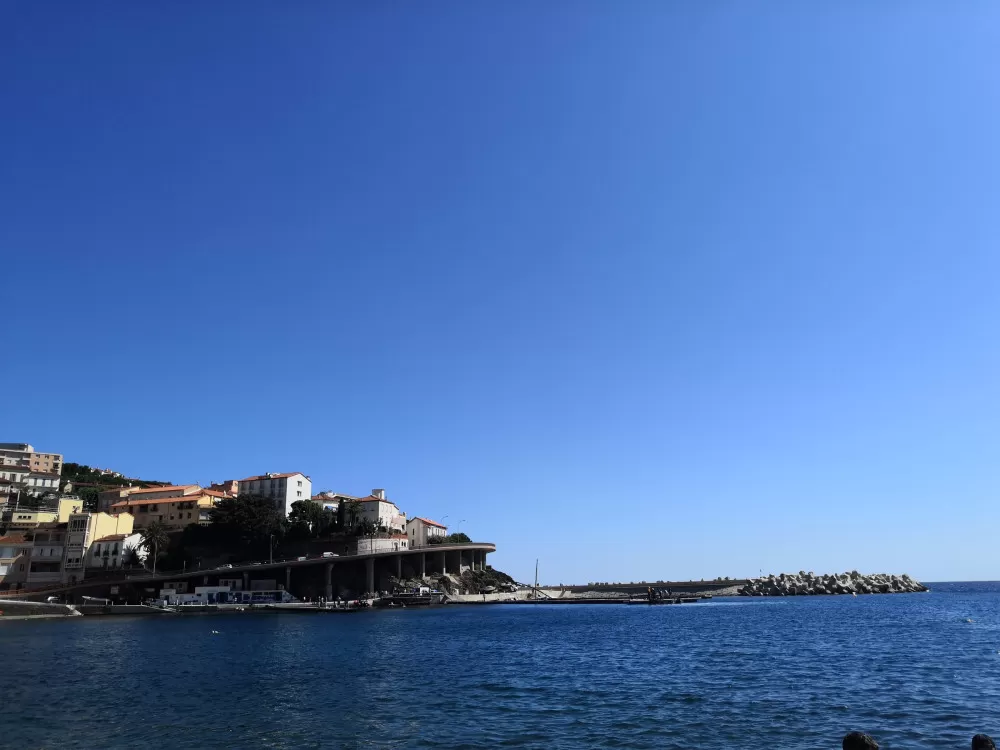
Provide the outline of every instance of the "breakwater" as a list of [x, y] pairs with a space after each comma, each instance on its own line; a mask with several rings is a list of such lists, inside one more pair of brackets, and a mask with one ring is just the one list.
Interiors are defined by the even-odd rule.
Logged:
[[817, 575], [811, 572], [801, 571], [797, 574], [772, 574], [766, 577], [749, 580], [738, 592], [740, 596], [784, 596], [874, 594], [905, 593], [926, 592], [927, 588], [907, 575], [886, 574], [882, 573], [865, 575], [855, 571], [839, 574]]

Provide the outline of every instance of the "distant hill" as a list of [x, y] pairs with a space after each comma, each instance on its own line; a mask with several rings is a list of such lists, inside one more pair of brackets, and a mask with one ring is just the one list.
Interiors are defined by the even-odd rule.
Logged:
[[144, 487], [164, 486], [171, 483], [154, 480], [146, 480], [106, 474], [89, 466], [70, 462], [64, 462], [62, 473], [62, 483], [69, 482], [73, 485], [73, 492], [83, 499], [85, 509], [89, 510], [96, 509], [98, 493], [108, 489], [127, 486]]

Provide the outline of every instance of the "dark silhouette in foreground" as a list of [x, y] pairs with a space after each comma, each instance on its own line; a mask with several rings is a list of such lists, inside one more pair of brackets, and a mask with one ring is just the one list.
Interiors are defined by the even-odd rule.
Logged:
[[843, 738], [842, 746], [843, 750], [878, 750], [879, 746], [877, 742], [870, 735], [860, 732], [851, 732]]
[[[842, 750], [878, 750], [879, 746], [876, 740], [868, 734], [860, 732], [851, 732], [844, 736], [842, 743]], [[995, 742], [990, 736], [983, 734], [977, 734], [972, 739], [971, 746], [973, 750], [997, 750]]]

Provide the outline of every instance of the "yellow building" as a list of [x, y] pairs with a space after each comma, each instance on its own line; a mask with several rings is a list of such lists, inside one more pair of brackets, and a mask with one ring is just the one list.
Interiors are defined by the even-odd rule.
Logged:
[[97, 511], [112, 512], [110, 509], [115, 505], [127, 499], [137, 500], [154, 499], [161, 499], [201, 494], [204, 490], [198, 485], [176, 485], [149, 487], [122, 487], [104, 491], [99, 493]]
[[59, 499], [56, 506], [39, 509], [8, 507], [3, 513], [2, 519], [9, 532], [26, 531], [37, 528], [40, 524], [55, 523], [66, 523], [71, 514], [82, 511], [83, 502], [80, 498], [73, 496], [68, 496]]
[[[130, 535], [133, 531], [135, 518], [129, 513], [120, 513], [115, 515], [100, 512], [96, 513], [75, 513], [70, 516], [66, 527], [65, 546], [61, 574], [61, 582], [77, 582], [83, 580], [90, 545], [97, 540], [116, 535]], [[33, 559], [29, 581], [34, 583], [37, 577], [35, 567], [36, 563]], [[54, 571], [44, 571], [49, 574]]]
[[202, 490], [196, 493], [175, 497], [136, 499], [130, 497], [111, 506], [111, 513], [132, 513], [135, 517], [135, 526], [142, 529], [155, 521], [161, 522], [169, 531], [181, 530], [190, 524], [210, 524], [210, 513], [220, 493]]

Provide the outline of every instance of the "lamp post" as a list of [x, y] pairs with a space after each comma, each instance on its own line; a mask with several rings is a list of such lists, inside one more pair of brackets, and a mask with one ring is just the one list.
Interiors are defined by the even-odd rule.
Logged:
[[269, 535], [269, 564], [273, 564], [273, 543], [274, 535], [273, 533]]
[[466, 520], [467, 519], [463, 519], [459, 521], [458, 528], [458, 533], [461, 533], [461, 524], [465, 522]]

